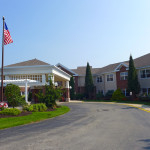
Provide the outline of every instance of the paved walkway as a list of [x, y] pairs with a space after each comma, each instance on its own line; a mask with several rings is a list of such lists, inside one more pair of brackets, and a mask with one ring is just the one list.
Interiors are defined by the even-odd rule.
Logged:
[[150, 106], [142, 104], [134, 104], [126, 103], [122, 103], [108, 102], [100, 102], [102, 103], [109, 104], [113, 104], [124, 105], [134, 107], [142, 110], [150, 113]]

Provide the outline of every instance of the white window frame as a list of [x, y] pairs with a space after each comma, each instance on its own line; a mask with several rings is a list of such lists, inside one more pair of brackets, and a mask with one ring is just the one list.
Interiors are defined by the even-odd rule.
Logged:
[[[107, 77], [107, 82], [113, 81], [114, 79], [114, 75], [112, 74], [108, 74]], [[112, 77], [111, 78], [111, 76], [112, 76]], [[111, 79], [112, 79], [112, 80], [111, 81]]]
[[97, 76], [96, 81], [98, 82], [96, 83], [101, 83], [102, 81], [102, 76]]
[[128, 74], [128, 72], [120, 72], [120, 80], [127, 80]]
[[[150, 72], [150, 70], [150, 69], [146, 69], [142, 69], [141, 71], [140, 69], [140, 76], [141, 79], [145, 79], [150, 78], [150, 73], [149, 73], [148, 72], [147, 74], [147, 70], [149, 70], [149, 72]], [[142, 76], [142, 72], [144, 71], [144, 73], [145, 77], [141, 77]], [[149, 78], [148, 76], [149, 75]]]

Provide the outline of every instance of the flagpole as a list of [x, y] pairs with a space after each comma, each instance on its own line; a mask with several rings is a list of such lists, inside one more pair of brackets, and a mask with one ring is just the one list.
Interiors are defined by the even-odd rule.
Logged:
[[5, 19], [3, 15], [3, 32], [2, 36], [3, 34], [2, 41], [2, 61], [1, 74], [1, 101], [3, 101], [3, 72], [4, 58], [4, 31]]

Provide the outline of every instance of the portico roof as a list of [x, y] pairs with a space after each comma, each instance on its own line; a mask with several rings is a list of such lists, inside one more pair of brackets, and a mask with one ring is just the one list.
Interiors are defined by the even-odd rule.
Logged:
[[42, 61], [35, 58], [35, 59], [30, 60], [17, 63], [5, 66], [6, 67], [11, 67], [24, 66], [36, 66], [47, 65], [51, 65], [47, 63]]

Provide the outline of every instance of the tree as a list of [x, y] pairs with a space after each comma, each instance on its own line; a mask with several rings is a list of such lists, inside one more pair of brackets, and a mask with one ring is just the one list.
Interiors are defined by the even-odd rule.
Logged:
[[73, 75], [70, 79], [69, 85], [71, 86], [70, 93], [70, 98], [73, 99], [75, 98], [75, 91], [74, 82]]
[[42, 92], [42, 91], [35, 95], [38, 97], [40, 103], [45, 103], [47, 107], [55, 108], [57, 106], [56, 101], [56, 100], [61, 98], [62, 92], [62, 91], [58, 86], [56, 89], [52, 82], [51, 78], [50, 76], [49, 84], [47, 85], [45, 85], [45, 93]]
[[19, 86], [12, 84], [7, 84], [7, 85], [5, 89], [5, 95], [8, 101], [8, 102], [13, 108], [23, 103], [23, 99], [22, 99], [20, 90]]
[[133, 96], [134, 96], [140, 92], [140, 85], [138, 81], [137, 72], [135, 67], [134, 66], [134, 62], [131, 55], [130, 56], [129, 64], [128, 77], [128, 91], [131, 92], [132, 92]]
[[87, 64], [86, 70], [85, 83], [85, 95], [87, 99], [90, 98], [91, 98], [92, 94], [94, 91], [94, 87], [93, 80], [90, 67], [88, 62]]

